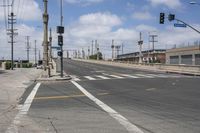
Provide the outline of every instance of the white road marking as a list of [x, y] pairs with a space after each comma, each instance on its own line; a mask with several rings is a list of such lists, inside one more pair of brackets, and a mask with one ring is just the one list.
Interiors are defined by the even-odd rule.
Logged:
[[121, 79], [125, 77], [123, 77], [115, 75], [108, 75], [112, 77]]
[[88, 98], [94, 102], [105, 111], [112, 117], [117, 120], [120, 124], [124, 126], [129, 133], [143, 133], [143, 131], [137, 127], [137, 126], [133, 124], [126, 118], [110, 107], [95, 97], [80, 85], [74, 81], [71, 81], [81, 92], [85, 94]]
[[76, 77], [72, 79], [75, 81], [80, 81], [80, 79]]
[[102, 79], [111, 79], [109, 78], [104, 76], [98, 75], [95, 76], [98, 77]]
[[135, 75], [144, 77], [149, 78], [153, 78], [153, 76], [149, 76], [144, 74], [135, 74]]
[[19, 106], [19, 111], [17, 115], [15, 117], [12, 123], [8, 128], [6, 132], [7, 133], [18, 133], [18, 129], [17, 125], [21, 124], [20, 123], [20, 119], [29, 112], [27, 111], [29, 110], [33, 100], [41, 84], [42, 83], [37, 83], [30, 94], [29, 95], [26, 100], [24, 104]]
[[90, 76], [83, 76], [86, 78], [90, 80], [96, 80], [96, 79]]
[[135, 78], [139, 78], [139, 77], [127, 74], [119, 74], [126, 77]]

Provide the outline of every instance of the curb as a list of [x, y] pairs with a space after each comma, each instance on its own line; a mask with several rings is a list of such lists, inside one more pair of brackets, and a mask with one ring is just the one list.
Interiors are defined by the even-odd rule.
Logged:
[[38, 81], [60, 81], [71, 80], [72, 78], [68, 75], [67, 75], [63, 77], [56, 76], [55, 78], [55, 76], [48, 78], [41, 78], [41, 77], [35, 80]]
[[166, 73], [178, 74], [192, 76], [200, 76], [200, 74], [190, 73], [185, 72], [171, 71], [166, 71]]

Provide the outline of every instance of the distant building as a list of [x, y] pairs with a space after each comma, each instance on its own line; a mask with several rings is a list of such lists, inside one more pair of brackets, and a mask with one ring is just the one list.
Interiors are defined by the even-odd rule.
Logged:
[[[148, 61], [150, 62], [165, 63], [165, 54], [166, 50], [164, 49], [154, 49], [156, 50], [152, 50], [142, 51], [142, 61], [145, 63], [149, 62]], [[139, 63], [140, 52], [133, 52], [135, 53], [130, 53], [126, 54], [118, 55], [116, 60], [123, 61], [129, 61], [135, 63]]]
[[200, 45], [195, 45], [197, 46], [191, 46], [180, 48], [176, 48], [170, 49], [166, 51], [166, 64], [178, 64], [195, 65], [200, 65]]

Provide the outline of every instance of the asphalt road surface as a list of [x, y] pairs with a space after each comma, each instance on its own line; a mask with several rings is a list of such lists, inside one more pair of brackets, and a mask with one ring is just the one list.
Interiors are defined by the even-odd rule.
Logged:
[[[35, 125], [35, 128], [27, 129], [28, 125], [21, 126], [20, 132], [32, 132], [36, 131], [45, 132], [68, 133], [137, 133], [200, 133], [200, 88], [199, 86], [200, 78], [196, 77], [174, 74], [161, 73], [116, 67], [97, 64], [94, 64], [71, 60], [65, 60], [64, 65], [64, 70], [73, 77], [72, 81], [58, 82], [45, 82], [41, 84], [35, 96], [28, 113], [28, 117], [32, 120]], [[30, 91], [25, 92], [30, 94]]]

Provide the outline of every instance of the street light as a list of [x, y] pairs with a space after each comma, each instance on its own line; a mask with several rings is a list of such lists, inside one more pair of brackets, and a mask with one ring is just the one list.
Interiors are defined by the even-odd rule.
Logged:
[[194, 2], [196, 1], [191, 1], [190, 4], [195, 4], [200, 5], [200, 3]]

